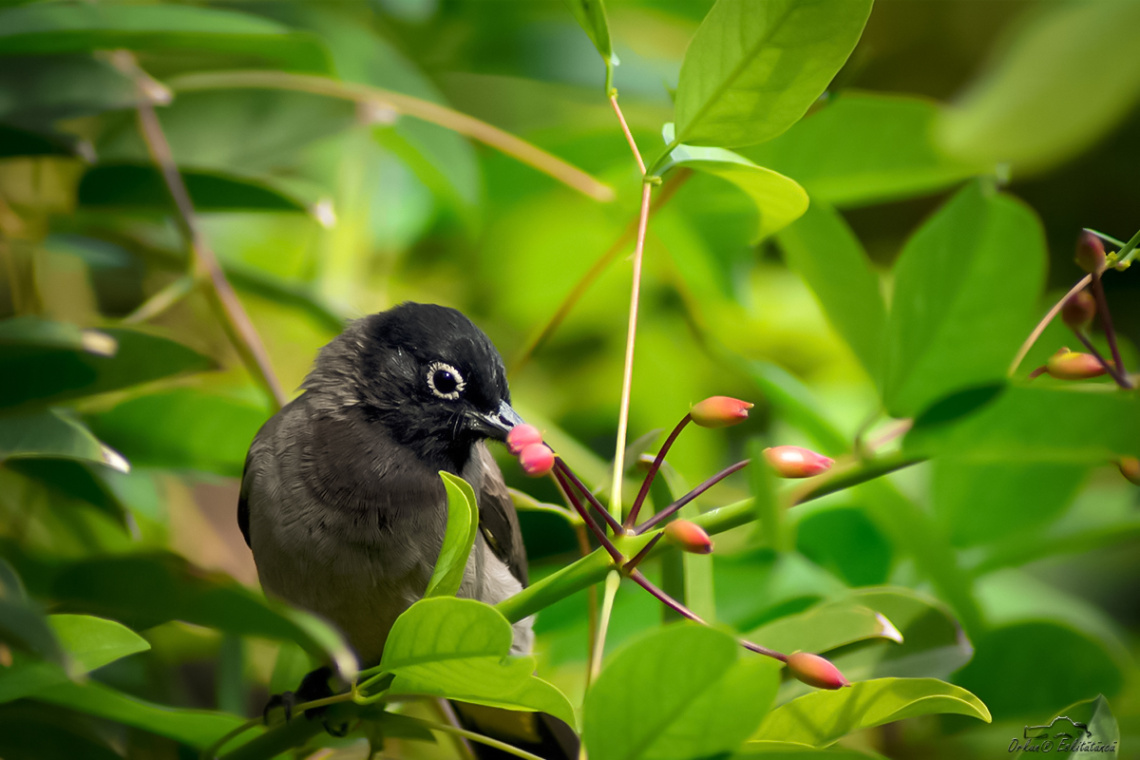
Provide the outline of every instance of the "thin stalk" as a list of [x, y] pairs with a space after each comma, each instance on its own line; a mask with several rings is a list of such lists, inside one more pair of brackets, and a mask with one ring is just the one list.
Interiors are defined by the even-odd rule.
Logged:
[[[645, 577], [641, 572], [636, 570], [629, 576], [644, 589], [668, 607], [687, 619], [708, 626], [707, 622], [684, 605], [659, 588]], [[743, 639], [738, 639], [738, 643], [745, 648], [756, 653], [776, 659], [782, 662], [787, 662], [787, 655]]]
[[405, 715], [404, 719], [413, 721], [430, 730], [461, 737], [465, 739], [491, 747], [524, 760], [544, 760], [539, 756], [513, 746], [508, 743], [459, 727]]
[[146, 300], [137, 308], [121, 320], [123, 324], [135, 324], [147, 321], [156, 317], [165, 312], [193, 290], [197, 283], [191, 275], [184, 274], [161, 289]]
[[643, 185], [637, 237], [633, 257], [633, 271], [625, 356], [623, 370], [622, 391], [620, 405], [610, 512], [619, 521], [622, 515], [621, 504], [622, 496], [621, 489], [624, 470], [624, 451], [626, 443], [631, 392], [634, 351], [636, 338], [641, 276], [644, 247], [652, 185], [646, 182]]
[[562, 471], [556, 468], [554, 472], [556, 480], [565, 497], [583, 519], [585, 523], [598, 539], [601, 544], [611, 556], [615, 562], [620, 563], [624, 562], [624, 557], [608, 538], [605, 533], [575, 495], [574, 490]]
[[555, 469], [563, 474], [589, 502], [592, 507], [603, 517], [615, 535], [622, 535], [625, 531], [621, 523], [616, 520], [564, 462], [561, 458], [555, 458]]
[[[1100, 273], [1093, 273], [1091, 276], [1093, 293], [1097, 308], [1116, 369], [1122, 376], [1124, 373], [1124, 367], [1117, 343], [1110, 312], [1105, 295]], [[1131, 388], [1131, 384], [1125, 380], [1124, 388]]]
[[742, 460], [719, 472], [661, 511], [646, 521], [635, 530], [636, 534], [643, 534], [671, 516], [710, 488], [729, 476], [742, 469], [749, 464], [751, 460]]
[[1113, 364], [1105, 359], [1087, 336], [1080, 330], [1073, 328], [1071, 329], [1089, 353], [1093, 356], [1120, 387], [1124, 389], [1131, 389], [1131, 383], [1119, 371]]
[[665, 456], [681, 432], [691, 421], [691, 415], [687, 413], [675, 427], [663, 444], [648, 471], [638, 494], [625, 521], [626, 528], [634, 526], [640, 510], [649, 492], [651, 486], [664, 460]]
[[433, 123], [488, 145], [598, 201], [608, 202], [614, 199], [614, 191], [588, 174], [538, 147], [490, 124], [442, 105], [411, 96], [361, 84], [343, 82], [324, 77], [275, 71], [224, 71], [194, 73], [173, 78], [167, 82], [175, 91], [248, 88], [299, 91], [371, 105]]
[[[587, 272], [578, 280], [551, 317], [512, 361], [508, 374], [513, 377], [523, 369], [532, 357], [550, 338], [557, 330], [580, 300], [606, 269], [614, 262], [629, 243], [635, 241], [639, 220], [632, 220], [620, 237], [598, 258]], [[680, 168], [674, 171], [665, 183], [650, 208], [651, 218], [667, 203], [692, 174], [692, 170]]]
[[[588, 661], [592, 661], [595, 655], [595, 645], [599, 623], [597, 585], [590, 585], [587, 590], [588, 616], [587, 620], [588, 632]], [[580, 554], [582, 559], [586, 558], [593, 550], [589, 542], [588, 529], [584, 523], [578, 523], [575, 527], [575, 533], [578, 541]]]
[[597, 633], [592, 648], [592, 655], [587, 676], [587, 686], [596, 679], [601, 670], [604, 654], [605, 642], [611, 617], [616, 594], [620, 586], [620, 573], [616, 570], [611, 570], [606, 577], [603, 600]]
[[198, 226], [196, 213], [164, 132], [148, 94], [153, 90], [152, 81], [129, 53], [116, 56], [120, 66], [133, 80], [140, 95], [137, 110], [140, 133], [152, 159], [159, 170], [177, 211], [175, 220], [191, 252], [194, 278], [202, 277], [209, 287], [210, 301], [231, 342], [249, 371], [263, 388], [273, 404], [279, 409], [287, 400], [273, 369], [267, 353], [253, 324], [224, 273], [215, 254]]
[[617, 100], [617, 95], [616, 91], [611, 91], [609, 95], [609, 100], [622, 128], [624, 134], [637, 163], [639, 170], [643, 177], [646, 173], [646, 167]]
[[1057, 301], [1036, 326], [1020, 347], [1007, 372], [1007, 376], [1013, 377], [1021, 363], [1037, 340], [1063, 307], [1067, 300], [1088, 286], [1092, 279], [1091, 275], [1086, 275], [1063, 296]]

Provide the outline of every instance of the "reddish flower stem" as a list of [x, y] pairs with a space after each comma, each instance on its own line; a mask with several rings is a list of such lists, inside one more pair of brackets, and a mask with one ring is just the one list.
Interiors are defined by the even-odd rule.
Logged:
[[635, 525], [640, 509], [647, 496], [653, 481], [659, 470], [667, 453], [678, 436], [692, 419], [690, 414], [686, 414], [669, 435], [656, 456], [631, 507], [630, 512], [624, 523], [627, 529]]
[[[657, 599], [683, 617], [703, 625], [709, 624], [681, 603], [673, 598], [650, 581], [637, 569], [630, 573], [630, 578]], [[773, 658], [782, 662], [787, 662], [787, 655], [740, 638], [738, 642], [745, 648], [756, 653]]]
[[1073, 332], [1092, 356], [1104, 367], [1107, 372], [1122, 389], [1131, 389], [1131, 385], [1127, 378], [1123, 376], [1115, 366], [1104, 358], [1092, 343], [1090, 339], [1080, 330], [1073, 328]]
[[562, 470], [555, 469], [553, 473], [557, 482], [565, 497], [582, 518], [591, 531], [614, 560], [619, 565], [626, 559], [609, 539], [605, 533], [583, 505], [574, 493]]
[[627, 574], [633, 572], [637, 567], [645, 558], [654, 547], [664, 536], [664, 531], [654, 536], [633, 558], [626, 562], [622, 569]]
[[[1124, 381], [1122, 387], [1129, 389], [1133, 386], [1124, 377], [1124, 367], [1118, 346], [1106, 298], [1100, 273], [1093, 273], [1091, 276], [1092, 280], [1091, 284], [1094, 297], [1108, 344], [1111, 351], [1117, 372]], [[1118, 377], [1115, 373], [1114, 379]]]
[[742, 469], [749, 464], [750, 460], [743, 460], [721, 471], [692, 490], [687, 494], [652, 517], [636, 528], [634, 534], [641, 535], [672, 515], [713, 486], [730, 475]]
[[624, 528], [604, 507], [593, 494], [561, 459], [557, 458], [555, 462], [555, 468], [561, 471], [568, 481], [574, 485], [589, 502], [592, 507], [602, 516], [613, 531], [615, 535], [621, 535], [626, 532]]

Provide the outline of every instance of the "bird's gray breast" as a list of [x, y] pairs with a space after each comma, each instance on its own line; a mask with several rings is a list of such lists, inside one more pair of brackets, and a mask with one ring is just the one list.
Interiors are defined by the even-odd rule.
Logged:
[[[252, 447], [243, 486], [249, 510], [250, 540], [261, 581], [266, 591], [323, 616], [341, 628], [365, 665], [378, 662], [387, 634], [397, 616], [423, 595], [439, 554], [446, 523], [446, 493], [437, 472], [350, 410], [348, 414], [326, 414], [306, 401], [307, 394], [283, 409], [260, 431]], [[469, 561], [459, 595], [495, 603], [522, 588], [480, 538]], [[480, 473], [470, 466], [462, 473], [478, 492]], [[516, 645], [530, 646], [529, 625], [524, 633], [516, 632]]]

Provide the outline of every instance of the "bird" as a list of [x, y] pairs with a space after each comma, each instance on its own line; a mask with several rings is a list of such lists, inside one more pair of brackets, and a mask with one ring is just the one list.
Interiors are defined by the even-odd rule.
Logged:
[[[528, 582], [526, 553], [516, 512], [501, 472], [486, 443], [503, 440], [521, 418], [513, 408], [503, 360], [488, 336], [458, 310], [437, 305], [408, 302], [354, 321], [321, 349], [302, 385], [302, 393], [270, 418], [254, 437], [244, 467], [237, 512], [239, 527], [252, 552], [264, 591], [331, 621], [343, 632], [363, 668], [378, 664], [389, 632], [398, 615], [423, 596], [441, 548], [447, 519], [446, 492], [439, 471], [461, 475], [476, 492], [479, 530], [457, 595], [495, 604], [522, 590]], [[534, 640], [530, 618], [513, 623], [512, 654], [529, 653]], [[558, 742], [567, 744], [566, 731], [557, 726]], [[543, 732], [533, 725], [527, 739], [532, 741]]]

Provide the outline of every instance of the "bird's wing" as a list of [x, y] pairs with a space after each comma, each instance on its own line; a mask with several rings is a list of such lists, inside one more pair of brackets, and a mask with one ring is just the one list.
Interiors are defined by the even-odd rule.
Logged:
[[249, 526], [250, 525], [249, 494], [253, 480], [250, 467], [252, 456], [252, 450], [247, 456], [244, 464], [242, 481], [239, 496], [237, 510], [237, 522], [247, 545], [252, 548]]
[[525, 587], [528, 583], [526, 552], [515, 508], [500, 469], [485, 445], [481, 443], [476, 446], [476, 455], [480, 457], [483, 473], [480, 491], [477, 495], [479, 511], [479, 526], [488, 544], [496, 556], [505, 563], [513, 576]]

